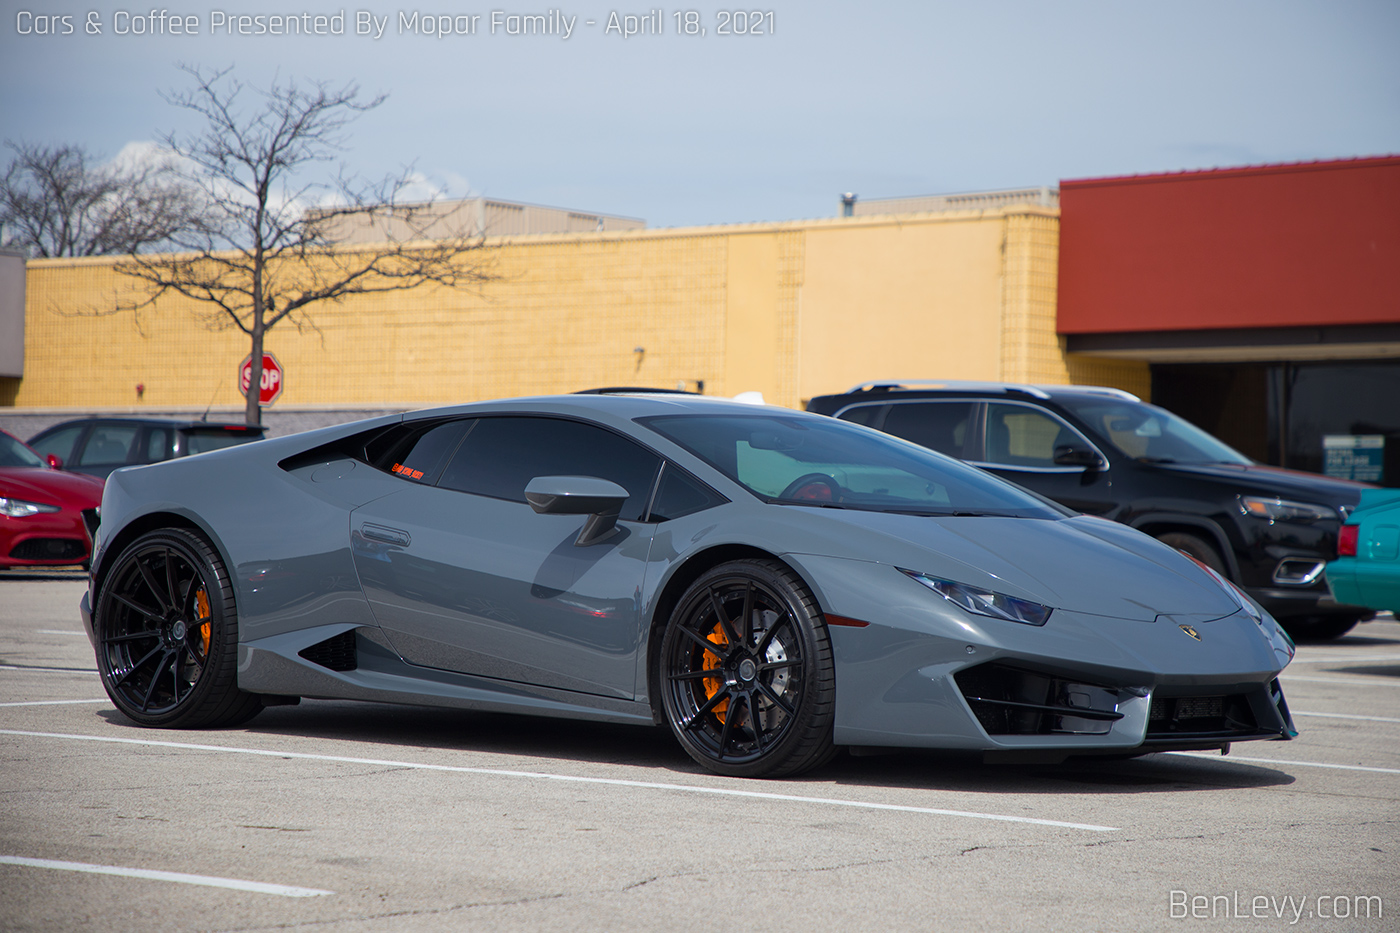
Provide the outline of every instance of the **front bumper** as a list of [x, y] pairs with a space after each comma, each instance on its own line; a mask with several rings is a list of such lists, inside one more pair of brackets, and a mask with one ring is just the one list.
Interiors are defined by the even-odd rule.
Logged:
[[1297, 733], [1276, 679], [1294, 651], [1270, 617], [1257, 621], [1242, 610], [1220, 618], [1160, 615], [1151, 623], [1056, 609], [1046, 626], [1033, 626], [972, 615], [910, 581], [906, 592], [892, 567], [873, 573], [871, 564], [803, 556], [805, 568], [820, 585], [819, 602], [831, 613], [871, 623], [864, 627], [833, 626], [829, 629], [836, 665], [836, 744], [871, 747], [924, 747], [1000, 753], [1038, 752], [1058, 758], [1078, 754], [1132, 754], [1181, 749], [1220, 748], [1237, 741], [1292, 738]]

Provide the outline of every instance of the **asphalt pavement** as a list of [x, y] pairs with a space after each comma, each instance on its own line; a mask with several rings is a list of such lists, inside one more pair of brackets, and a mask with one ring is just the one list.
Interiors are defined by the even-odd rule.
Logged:
[[120, 718], [104, 695], [75, 609], [85, 585], [81, 573], [0, 574], [0, 930], [611, 931], [658, 930], [1268, 930], [1387, 931], [1400, 929], [1400, 622], [1367, 622], [1336, 643], [1304, 645], [1281, 679], [1302, 735], [1292, 742], [1237, 743], [1229, 754], [1158, 754], [1127, 761], [1084, 761], [1055, 766], [994, 766], [928, 752], [846, 758], [794, 780], [764, 781], [720, 778], [695, 766], [664, 731], [414, 707], [312, 700], [267, 710], [242, 728], [211, 731], [146, 730]]

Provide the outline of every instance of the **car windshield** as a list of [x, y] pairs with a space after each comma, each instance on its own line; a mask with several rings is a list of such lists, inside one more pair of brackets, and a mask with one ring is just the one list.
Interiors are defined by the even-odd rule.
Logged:
[[255, 441], [261, 439], [257, 433], [238, 430], [190, 430], [186, 431], [187, 443], [187, 454], [191, 455], [221, 449]]
[[1065, 514], [1054, 506], [1013, 485], [953, 459], [873, 430], [833, 419], [775, 414], [671, 415], [641, 419], [641, 423], [688, 450], [769, 503], [936, 515], [987, 515], [1052, 518]]
[[1147, 462], [1200, 464], [1207, 463], [1249, 464], [1253, 461], [1193, 424], [1161, 408], [1139, 402], [1097, 397], [1056, 399], [1091, 427], [1111, 441], [1124, 454]]
[[6, 434], [0, 433], [0, 467], [42, 467], [46, 465], [42, 459], [20, 441]]

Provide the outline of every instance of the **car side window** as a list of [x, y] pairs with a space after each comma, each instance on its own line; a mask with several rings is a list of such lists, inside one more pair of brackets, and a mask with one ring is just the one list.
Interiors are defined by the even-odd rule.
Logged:
[[990, 402], [987, 407], [985, 461], [997, 465], [1044, 468], [1054, 467], [1054, 452], [1057, 447], [1070, 445], [1087, 448], [1093, 446], [1077, 432], [1062, 422], [1041, 411], [1025, 406]]
[[525, 503], [524, 488], [534, 477], [557, 475], [595, 476], [617, 483], [630, 493], [618, 517], [632, 522], [642, 519], [660, 464], [660, 457], [631, 441], [598, 426], [564, 419], [520, 416], [481, 417], [444, 470], [438, 486], [469, 493]]
[[669, 462], [665, 468], [648, 517], [649, 521], [660, 522], [678, 518], [722, 504], [727, 500]]
[[74, 446], [88, 425], [80, 424], [58, 430], [42, 438], [37, 439], [29, 445], [42, 456], [55, 455], [66, 464], [73, 462]]
[[87, 466], [98, 465], [125, 464], [134, 460], [128, 458], [133, 452], [133, 444], [139, 431], [139, 425], [99, 424], [94, 427], [77, 459], [77, 465]]
[[462, 437], [475, 421], [461, 419], [445, 422], [428, 422], [404, 425], [387, 437], [379, 438], [371, 445], [377, 448], [371, 452], [373, 465], [410, 481], [427, 484], [435, 483], [447, 458], [457, 449]]
[[174, 454], [173, 431], [168, 428], [151, 427], [147, 429], [143, 462], [160, 462], [171, 458]]
[[966, 401], [931, 401], [892, 404], [882, 427], [885, 432], [947, 455], [964, 459], [971, 433], [974, 403]]

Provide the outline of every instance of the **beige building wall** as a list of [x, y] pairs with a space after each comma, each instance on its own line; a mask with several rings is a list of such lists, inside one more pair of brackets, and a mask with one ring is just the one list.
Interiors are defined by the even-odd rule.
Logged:
[[[1055, 209], [1024, 205], [993, 210], [614, 233], [563, 234], [492, 239], [480, 257], [495, 278], [474, 291], [435, 287], [358, 297], [314, 308], [299, 325], [287, 320], [268, 333], [266, 345], [287, 371], [280, 406], [416, 406], [616, 385], [702, 388], [714, 396], [759, 390], [769, 402], [796, 408], [815, 394], [841, 391], [866, 380], [929, 378], [1044, 382], [1093, 381], [1145, 392], [1147, 364], [1067, 357], [1054, 331], [1058, 220]], [[25, 378], [8, 386], [0, 404], [39, 408], [222, 407], [239, 404], [237, 368], [248, 351], [248, 338], [193, 302], [171, 297], [138, 315], [113, 310], [133, 297], [131, 281], [115, 273], [112, 259], [30, 261], [27, 274]]]

